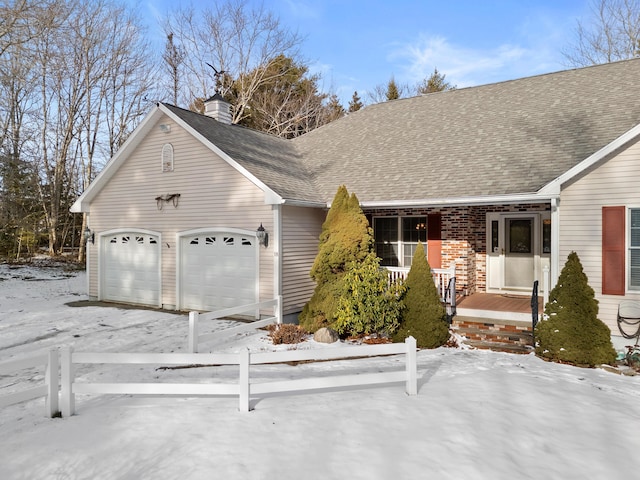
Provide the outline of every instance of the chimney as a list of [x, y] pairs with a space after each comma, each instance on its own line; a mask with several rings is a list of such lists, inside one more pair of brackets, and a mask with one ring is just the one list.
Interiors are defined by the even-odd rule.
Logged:
[[231, 105], [218, 93], [216, 93], [210, 98], [204, 101], [204, 114], [215, 119], [219, 122], [226, 124], [231, 124], [232, 119], [230, 109]]

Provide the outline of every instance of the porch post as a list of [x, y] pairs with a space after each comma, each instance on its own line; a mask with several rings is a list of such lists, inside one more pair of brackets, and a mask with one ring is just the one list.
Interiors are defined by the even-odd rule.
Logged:
[[559, 275], [560, 241], [560, 209], [559, 204], [560, 200], [558, 196], [557, 198], [551, 198], [551, 246], [550, 265], [551, 269], [550, 276], [550, 288], [553, 288], [557, 282]]

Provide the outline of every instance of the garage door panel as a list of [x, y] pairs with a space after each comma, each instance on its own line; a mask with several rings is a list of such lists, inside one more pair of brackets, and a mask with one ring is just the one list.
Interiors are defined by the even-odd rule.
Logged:
[[180, 268], [181, 292], [181, 307], [185, 309], [212, 310], [231, 307], [255, 302], [258, 277], [256, 258], [256, 249], [255, 238], [230, 232], [212, 232], [182, 237], [181, 242]]
[[159, 236], [130, 232], [104, 237], [101, 263], [102, 279], [102, 298], [106, 300], [149, 305], [159, 305], [160, 293], [159, 265], [160, 259]]

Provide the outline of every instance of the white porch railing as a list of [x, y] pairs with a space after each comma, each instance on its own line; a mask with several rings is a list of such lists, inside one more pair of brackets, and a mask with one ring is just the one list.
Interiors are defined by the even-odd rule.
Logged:
[[[192, 353], [197, 353], [199, 343], [226, 337], [250, 330], [264, 327], [273, 323], [282, 323], [282, 296], [276, 298], [257, 303], [233, 307], [208, 313], [190, 312], [189, 317], [188, 351]], [[254, 321], [234, 327], [206, 334], [199, 335], [199, 323], [203, 321], [219, 319], [248, 312], [255, 313], [270, 307], [274, 308], [274, 315], [264, 319]]]
[[[449, 280], [455, 276], [455, 265], [451, 265], [449, 268], [443, 269], [431, 269], [434, 281], [440, 297], [444, 301], [445, 292], [449, 284]], [[390, 283], [399, 279], [405, 280], [409, 272], [409, 267], [383, 267], [388, 271]]]
[[59, 354], [57, 348], [53, 348], [47, 351], [37, 352], [22, 358], [4, 361], [0, 363], [0, 375], [7, 375], [25, 369], [41, 366], [45, 366], [44, 384], [29, 388], [21, 391], [0, 395], [0, 407], [3, 407], [45, 396], [45, 406], [47, 416], [53, 417], [59, 414], [58, 401], [59, 379], [58, 375], [59, 365]]
[[[250, 352], [246, 348], [238, 353], [215, 354], [145, 353], [93, 353], [75, 352], [69, 347], [62, 349], [61, 374], [61, 408], [63, 417], [75, 414], [75, 394], [177, 395], [186, 396], [239, 396], [239, 411], [250, 411], [250, 397], [281, 392], [288, 392], [403, 382], [408, 395], [417, 395], [417, 379], [416, 340], [409, 336], [404, 343], [354, 346], [332, 349], [292, 350], [273, 352]], [[111, 383], [76, 381], [75, 373], [77, 364], [191, 365], [239, 365], [238, 381], [233, 383], [163, 383], [150, 381], [142, 383]], [[384, 372], [370, 373], [355, 372], [347, 375], [334, 374], [326, 376], [277, 381], [252, 381], [250, 366], [265, 364], [314, 360], [321, 361], [361, 357], [384, 356], [405, 353], [405, 369]]]

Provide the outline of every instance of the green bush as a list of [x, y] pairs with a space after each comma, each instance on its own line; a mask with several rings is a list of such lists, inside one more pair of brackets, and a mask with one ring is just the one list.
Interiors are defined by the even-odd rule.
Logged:
[[336, 320], [332, 326], [339, 334], [352, 336], [367, 335], [374, 333], [382, 333], [391, 334], [397, 330], [401, 312], [404, 306], [401, 299], [405, 287], [399, 283], [392, 283], [390, 286], [387, 271], [380, 269], [380, 259], [373, 253], [369, 253], [362, 262], [351, 263], [343, 279], [342, 286], [342, 293], [340, 297]]
[[411, 267], [405, 283], [407, 290], [404, 300], [405, 307], [399, 329], [394, 336], [394, 341], [403, 341], [410, 335], [416, 339], [418, 348], [436, 348], [445, 344], [450, 336], [446, 316], [446, 312], [440, 300], [424, 250], [422, 243], [419, 243], [415, 251]]
[[316, 287], [312, 297], [299, 316], [299, 323], [306, 330], [312, 333], [322, 327], [331, 326], [336, 320], [340, 297], [343, 290], [342, 281], [350, 262], [361, 262], [372, 251], [373, 245], [372, 231], [360, 207], [359, 202], [355, 194], [350, 196], [345, 186], [340, 186], [335, 196], [322, 228], [318, 253], [310, 272], [311, 277], [316, 281]]
[[610, 330], [598, 317], [598, 302], [595, 298], [594, 290], [588, 285], [588, 280], [577, 254], [573, 251], [569, 256], [556, 285], [550, 292], [549, 301], [545, 307], [545, 319], [538, 323], [535, 330], [536, 340], [536, 354], [542, 357], [553, 361], [592, 366], [600, 364], [610, 364], [616, 361], [616, 353], [611, 343]]

